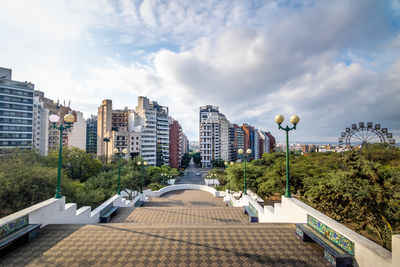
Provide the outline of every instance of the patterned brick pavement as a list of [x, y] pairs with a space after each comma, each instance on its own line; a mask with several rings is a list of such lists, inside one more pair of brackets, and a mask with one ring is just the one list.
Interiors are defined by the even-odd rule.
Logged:
[[[52, 225], [44, 227], [39, 236], [27, 244], [11, 252], [0, 259], [0, 266], [159, 266], [320, 266], [327, 266], [323, 258], [323, 250], [313, 243], [303, 243], [294, 235], [295, 229], [294, 224], [248, 224], [246, 216], [238, 213], [228, 213], [237, 209], [224, 207], [221, 199], [215, 198], [207, 193], [195, 191], [187, 191], [179, 193], [170, 194], [158, 199], [154, 199], [143, 207], [134, 209], [125, 209], [114, 221], [124, 222], [94, 225]], [[183, 205], [170, 205], [156, 204], [179, 200]], [[137, 219], [149, 212], [147, 219]], [[201, 213], [208, 209], [216, 213]], [[192, 203], [188, 194], [195, 196]], [[191, 210], [198, 210], [193, 213], [186, 213]], [[227, 219], [223, 223], [217, 219]], [[240, 220], [232, 223], [228, 220]], [[173, 220], [167, 218], [181, 218]], [[208, 203], [207, 198], [212, 198]]]

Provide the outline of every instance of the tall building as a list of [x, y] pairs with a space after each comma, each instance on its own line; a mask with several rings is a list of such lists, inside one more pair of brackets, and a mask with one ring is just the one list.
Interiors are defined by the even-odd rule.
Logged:
[[252, 151], [250, 155], [249, 154], [249, 159], [251, 160], [255, 159], [255, 152], [257, 149], [256, 145], [255, 144], [256, 139], [255, 135], [256, 132], [254, 127], [245, 123], [244, 123], [242, 127], [242, 128], [244, 132], [244, 150], [251, 149]]
[[170, 159], [170, 130], [168, 118], [169, 109], [165, 106], [160, 105], [155, 101], [151, 101], [146, 97], [138, 96], [138, 104], [134, 111], [127, 108], [120, 110], [113, 110], [111, 100], [103, 100], [101, 105], [98, 109], [97, 132], [97, 156], [106, 155], [108, 150], [108, 156], [110, 157], [114, 148], [122, 149], [126, 148], [130, 151], [128, 156], [132, 158], [140, 155], [151, 166], [169, 165]]
[[220, 116], [224, 116], [219, 113], [217, 106], [206, 105], [208, 106], [201, 106], [200, 109], [200, 135], [199, 133], [200, 141], [199, 139], [202, 167], [211, 167], [211, 162], [213, 159], [217, 159], [221, 158], [221, 146], [220, 137], [221, 133], [220, 128]]
[[97, 156], [106, 156], [108, 159], [112, 153], [112, 149], [110, 148], [110, 144], [112, 148], [112, 144], [108, 141], [111, 137], [112, 121], [112, 101], [107, 99], [102, 101], [102, 103], [98, 109], [97, 132]]
[[276, 147], [276, 141], [274, 136], [271, 136], [273, 135], [269, 132], [266, 132], [267, 137], [268, 135], [270, 145], [270, 149], [271, 153], [273, 151], [275, 151]]
[[158, 166], [165, 165], [169, 165], [170, 156], [169, 151], [170, 146], [169, 145], [170, 141], [169, 138], [170, 130], [168, 117], [169, 111], [168, 107], [159, 105], [156, 101], [151, 101], [150, 103], [156, 111], [156, 128], [157, 144], [157, 148], [156, 165]]
[[49, 110], [44, 107], [44, 103], [39, 101], [39, 97], [35, 95], [34, 97], [34, 101], [33, 124], [33, 148], [37, 150], [41, 155], [48, 155], [48, 144], [49, 130], [48, 132], [49, 124]]
[[257, 131], [259, 135], [259, 142], [260, 146], [259, 157], [260, 159], [264, 153], [270, 153], [270, 144], [268, 134], [267, 136], [266, 132], [259, 130], [257, 130]]
[[220, 141], [221, 139], [220, 145], [221, 151], [220, 158], [224, 160], [224, 161], [228, 161], [229, 159], [229, 127], [230, 123], [227, 119], [223, 114], [220, 114], [219, 118], [220, 128]]
[[0, 148], [10, 148], [14, 147], [31, 148], [33, 144], [33, 95], [34, 87], [33, 83], [13, 81], [12, 78], [12, 69], [0, 68]]
[[178, 168], [180, 165], [182, 149], [180, 144], [181, 142], [182, 129], [178, 121], [175, 120], [171, 117], [169, 117], [169, 139], [170, 141], [169, 146], [169, 150], [170, 158], [169, 163], [172, 168]]
[[156, 166], [157, 144], [157, 133], [156, 129], [157, 125], [156, 111], [152, 105], [147, 97], [139, 96], [138, 99], [138, 105], [136, 108], [136, 113], [138, 118], [135, 122], [135, 126], [141, 126], [141, 157], [148, 162], [148, 165], [152, 166]]
[[71, 113], [75, 118], [75, 120], [72, 128], [70, 128], [67, 132], [67, 140], [66, 144], [72, 147], [76, 147], [82, 150], [86, 150], [86, 122], [84, 118], [83, 117], [83, 113], [79, 111], [72, 111]]
[[93, 115], [91, 115], [91, 117], [86, 120], [86, 152], [92, 154], [96, 154], [97, 152], [97, 116]]

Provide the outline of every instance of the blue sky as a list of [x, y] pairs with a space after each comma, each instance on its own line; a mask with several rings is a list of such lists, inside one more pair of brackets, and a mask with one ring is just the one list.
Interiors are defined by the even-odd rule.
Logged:
[[207, 104], [216, 105], [233, 123], [247, 122], [271, 133], [283, 141], [283, 133], [277, 130], [274, 121], [275, 114], [282, 114], [287, 118], [296, 113], [302, 118], [297, 131], [292, 134], [292, 141], [336, 141], [344, 128], [360, 121], [380, 123], [391, 131], [400, 143], [399, 105], [400, 101], [400, 1], [359, 0], [319, 1], [165, 1], [100, 0], [94, 1], [43, 0], [33, 1], [14, 0], [2, 2], [0, 22], [0, 67], [13, 68], [13, 79], [30, 81], [49, 98], [70, 101], [73, 108], [84, 112], [86, 117], [96, 113], [102, 99], [112, 99], [116, 108], [135, 107], [140, 94], [169, 107], [171, 115], [178, 120], [191, 140], [198, 139], [198, 107]]

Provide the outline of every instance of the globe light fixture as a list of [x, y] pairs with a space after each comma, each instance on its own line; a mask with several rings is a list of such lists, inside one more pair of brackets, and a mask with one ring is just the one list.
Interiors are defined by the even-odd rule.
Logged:
[[59, 120], [59, 116], [54, 114], [49, 116], [49, 121], [53, 123], [57, 123]]
[[275, 118], [275, 120], [277, 124], [281, 124], [284, 120], [284, 117], [281, 115], [277, 115]]
[[49, 121], [53, 124], [53, 128], [59, 130], [60, 132], [59, 154], [58, 168], [57, 179], [57, 185], [55, 197], [57, 199], [62, 198], [61, 191], [61, 179], [62, 159], [62, 139], [63, 133], [66, 129], [70, 129], [75, 119], [73, 115], [71, 114], [67, 114], [64, 116], [64, 120], [66, 123], [66, 125], [62, 124], [61, 122], [59, 126], [57, 126], [57, 124], [60, 120], [59, 116], [55, 114], [49, 116]]
[[275, 120], [278, 125], [278, 129], [284, 130], [286, 133], [286, 188], [285, 197], [290, 198], [291, 198], [290, 187], [290, 180], [289, 182], [290, 177], [289, 158], [289, 131], [294, 130], [296, 130], [296, 126], [299, 122], [300, 120], [299, 116], [295, 115], [294, 115], [290, 118], [290, 122], [294, 125], [291, 127], [287, 126], [282, 128], [281, 124], [284, 120], [284, 117], [281, 115], [276, 115]]

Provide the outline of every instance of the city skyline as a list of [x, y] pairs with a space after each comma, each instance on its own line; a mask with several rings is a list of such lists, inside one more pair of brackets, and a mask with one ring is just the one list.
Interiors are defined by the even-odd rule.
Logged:
[[165, 3], [123, 1], [111, 3], [107, 1], [81, 3], [37, 1], [33, 4], [28, 1], [10, 1], [2, 4], [0, 10], [9, 15], [0, 17], [0, 35], [7, 41], [0, 44], [1, 67], [13, 69], [14, 80], [31, 82], [51, 99], [70, 100], [72, 108], [83, 111], [86, 119], [95, 113], [102, 99], [112, 99], [118, 109], [134, 105], [138, 96], [146, 96], [170, 107], [170, 114], [181, 123], [190, 140], [198, 140], [198, 106], [215, 105], [234, 123], [244, 122], [269, 131], [281, 142], [284, 136], [278, 130], [273, 118], [278, 114], [285, 115], [285, 125], [290, 116], [296, 114], [300, 116], [299, 128], [291, 134], [291, 142], [337, 142], [341, 132], [353, 123], [372, 121], [388, 128], [399, 141], [400, 129], [397, 106], [400, 101], [400, 3], [395, 1], [337, 1], [333, 3], [309, 1], [291, 2], [260, 1], [256, 4], [226, 1], [199, 3], [169, 1]]

